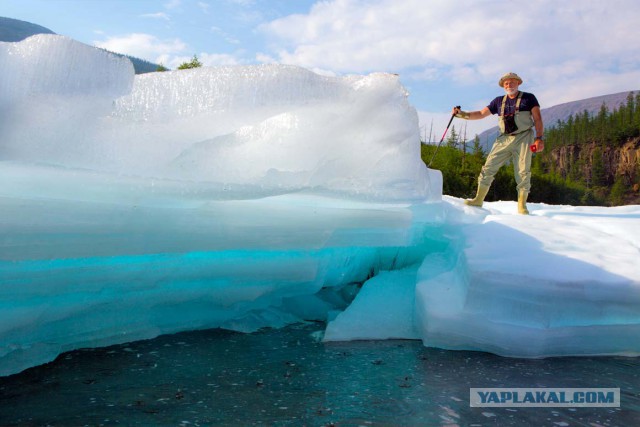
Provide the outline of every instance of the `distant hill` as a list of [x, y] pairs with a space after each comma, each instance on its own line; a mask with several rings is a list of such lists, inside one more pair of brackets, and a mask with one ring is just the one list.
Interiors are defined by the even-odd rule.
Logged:
[[[572, 115], [581, 114], [586, 110], [592, 115], [597, 114], [603, 103], [608, 107], [609, 111], [616, 109], [622, 104], [626, 102], [626, 99], [629, 92], [622, 92], [613, 94], [599, 96], [561, 104], [547, 108], [543, 108], [541, 111], [545, 128], [549, 128], [557, 125], [558, 121], [566, 121]], [[480, 143], [485, 152], [489, 151], [499, 132], [498, 127], [496, 126], [479, 134]]]
[[0, 17], [0, 41], [9, 42], [17, 42], [35, 34], [55, 34], [54, 32], [47, 28], [28, 22], [4, 17]]
[[[56, 34], [51, 30], [42, 26], [28, 22], [5, 17], [0, 17], [0, 42], [17, 42], [36, 34]], [[132, 62], [136, 74], [141, 74], [156, 71], [158, 65], [145, 60], [114, 52], [110, 52], [118, 56], [127, 58]]]
[[118, 56], [128, 58], [132, 63], [134, 67], [135, 74], [142, 74], [156, 71], [159, 65], [146, 60], [110, 51], [103, 49], [104, 50]]

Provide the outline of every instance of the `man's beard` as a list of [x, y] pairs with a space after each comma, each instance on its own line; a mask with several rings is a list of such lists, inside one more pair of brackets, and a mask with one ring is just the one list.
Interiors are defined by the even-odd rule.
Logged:
[[518, 89], [514, 88], [505, 88], [505, 92], [509, 95], [513, 95], [517, 93], [518, 91]]

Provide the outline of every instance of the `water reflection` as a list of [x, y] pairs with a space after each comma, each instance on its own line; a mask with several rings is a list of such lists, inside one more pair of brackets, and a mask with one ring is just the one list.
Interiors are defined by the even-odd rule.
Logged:
[[[313, 323], [249, 334], [212, 330], [184, 333], [99, 349], [80, 350], [64, 354], [53, 363], [30, 369], [20, 374], [0, 379], [0, 425], [175, 425], [378, 426], [524, 426], [640, 426], [640, 359], [619, 357], [557, 358], [538, 360], [509, 359], [483, 353], [446, 351], [426, 348], [418, 341], [371, 341], [336, 343], [320, 343], [315, 333], [325, 326]], [[469, 387], [620, 387], [622, 408], [469, 408]]]

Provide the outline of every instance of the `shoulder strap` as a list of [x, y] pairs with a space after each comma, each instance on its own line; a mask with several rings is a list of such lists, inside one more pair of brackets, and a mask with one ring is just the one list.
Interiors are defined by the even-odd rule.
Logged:
[[[524, 92], [520, 91], [519, 92], [516, 103], [515, 109], [515, 113], [519, 112], [519, 109], [523, 93]], [[508, 95], [504, 95], [502, 102], [500, 114], [500, 116], [504, 116], [504, 112], [507, 99]]]
[[507, 98], [507, 95], [505, 94], [502, 101], [500, 113], [500, 116], [504, 116], [504, 112]]
[[523, 93], [521, 90], [518, 95], [518, 97], [516, 103], [515, 109], [515, 113], [519, 112], [519, 109], [521, 101], [523, 94]]

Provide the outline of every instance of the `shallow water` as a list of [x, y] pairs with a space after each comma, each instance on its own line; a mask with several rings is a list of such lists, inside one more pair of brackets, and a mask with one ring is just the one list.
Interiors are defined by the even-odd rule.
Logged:
[[[418, 341], [367, 341], [323, 344], [317, 340], [324, 325], [311, 323], [249, 334], [218, 330], [208, 330], [162, 336], [155, 339], [96, 349], [81, 350], [63, 354], [55, 361], [0, 380], [0, 425], [182, 425], [373, 426], [640, 426], [640, 358], [604, 357], [528, 360], [504, 358], [484, 353], [427, 349]], [[621, 408], [469, 408], [469, 387], [619, 387], [621, 391]]]

